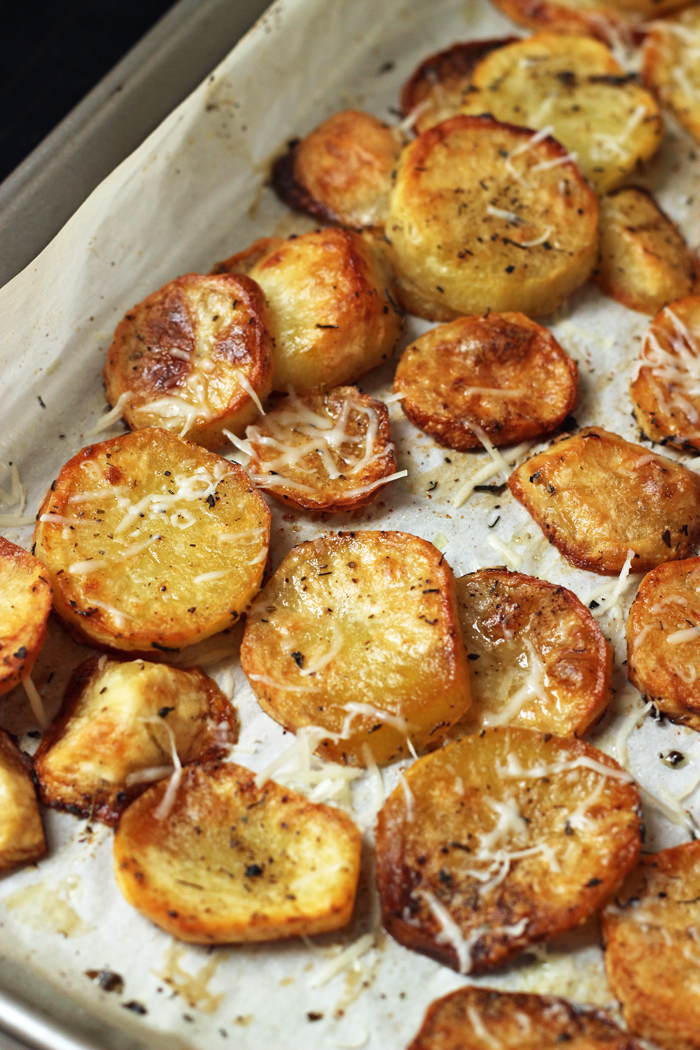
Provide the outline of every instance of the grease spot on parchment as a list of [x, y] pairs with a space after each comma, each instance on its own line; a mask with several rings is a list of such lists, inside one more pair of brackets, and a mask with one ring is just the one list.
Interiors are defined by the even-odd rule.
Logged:
[[79, 880], [76, 876], [69, 876], [54, 886], [48, 883], [40, 882], [20, 889], [3, 900], [4, 907], [13, 914], [19, 922], [36, 930], [53, 932], [68, 937], [79, 937], [93, 931], [94, 927], [83, 920], [65, 898], [77, 887]]
[[208, 985], [223, 960], [223, 956], [220, 952], [214, 956], [194, 974], [184, 969], [181, 962], [186, 953], [186, 949], [181, 948], [174, 944], [166, 951], [160, 970], [154, 972], [192, 1007], [208, 1014], [214, 1013], [223, 999], [223, 993], [216, 995], [209, 992]]

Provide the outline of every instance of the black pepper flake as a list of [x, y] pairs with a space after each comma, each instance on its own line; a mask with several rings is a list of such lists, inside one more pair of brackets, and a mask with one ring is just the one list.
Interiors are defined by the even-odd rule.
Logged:
[[263, 872], [263, 868], [256, 864], [252, 864], [247, 867], [245, 872], [245, 876], [249, 878], [261, 876]]
[[22, 646], [14, 653], [14, 657], [18, 659], [24, 659], [26, 655], [27, 651], [26, 646]]
[[319, 1021], [324, 1018], [324, 1014], [319, 1012], [310, 1011], [306, 1013], [308, 1021], [313, 1022]]
[[304, 656], [300, 651], [295, 651], [290, 654], [298, 667], [302, 670], [304, 663]]
[[469, 653], [468, 656], [468, 660], [473, 661], [479, 660], [480, 658], [480, 654], [476, 653]]
[[662, 541], [669, 549], [672, 545], [671, 541], [671, 537], [670, 530], [666, 529], [662, 535]]
[[160, 718], [165, 718], [172, 711], [176, 708], [172, 706], [164, 706], [159, 709], [158, 714]]
[[597, 886], [601, 884], [602, 880], [596, 877], [592, 877], [586, 884], [587, 887], [592, 888]]
[[97, 982], [104, 991], [111, 992], [122, 993], [124, 988], [124, 980], [120, 974], [106, 969], [100, 970], [89, 970], [85, 971], [85, 975], [92, 980]]
[[210, 508], [214, 508], [215, 504], [215, 500], [213, 494], [210, 494], [207, 498], [206, 502], [207, 502]]
[[123, 1008], [127, 1009], [139, 1015], [143, 1015], [147, 1014], [147, 1009], [140, 1003], [133, 1000], [126, 1003], [122, 1004]]

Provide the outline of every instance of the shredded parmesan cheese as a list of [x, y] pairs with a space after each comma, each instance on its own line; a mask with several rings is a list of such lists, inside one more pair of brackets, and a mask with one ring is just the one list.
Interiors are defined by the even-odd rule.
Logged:
[[310, 988], [317, 988], [323, 986], [374, 947], [375, 939], [374, 933], [366, 933], [334, 957], [330, 959], [318, 968], [308, 982]]
[[506, 562], [512, 569], [517, 570], [523, 565], [523, 557], [496, 536], [490, 535], [487, 538], [490, 545], [496, 549], [505, 558]]
[[474, 946], [487, 927], [481, 926], [468, 938], [464, 937], [461, 930], [444, 907], [433, 894], [423, 889], [416, 894], [422, 897], [429, 906], [441, 928], [435, 939], [437, 943], [448, 945], [453, 948], [457, 956], [459, 972], [467, 975], [471, 970], [472, 962], [471, 953]]
[[168, 735], [171, 754], [173, 771], [163, 798], [154, 812], [155, 820], [165, 820], [169, 815], [175, 802], [182, 775], [182, 766], [177, 749], [175, 736], [170, 726], [164, 718], [157, 717], [143, 718], [143, 721], [148, 723], [163, 727]]
[[487, 463], [474, 474], [458, 491], [453, 498], [453, 506], [458, 509], [469, 497], [477, 486], [503, 472], [507, 475], [518, 459], [531, 448], [533, 442], [526, 442], [503, 453], [497, 451], [481, 428], [470, 421], [469, 426], [488, 451], [492, 461]]
[[129, 399], [133, 396], [131, 391], [127, 390], [121, 394], [113, 408], [106, 414], [93, 426], [85, 432], [85, 436], [92, 436], [108, 429], [122, 417], [124, 409]]
[[[0, 527], [20, 527], [34, 523], [34, 518], [23, 514], [26, 504], [26, 492], [24, 487], [21, 483], [17, 466], [14, 462], [10, 464], [11, 485], [9, 493], [0, 487], [0, 509], [10, 511], [10, 513], [0, 513]], [[13, 506], [15, 510], [10, 510]]]
[[679, 630], [666, 635], [665, 641], [669, 644], [676, 645], [696, 640], [700, 635], [700, 626], [692, 626], [685, 629]]
[[589, 769], [607, 777], [629, 783], [633, 782], [633, 777], [625, 771], [611, 768], [587, 756], [580, 756], [574, 759], [557, 762], [550, 765], [539, 764], [524, 769], [515, 755], [511, 753], [505, 766], [497, 763], [497, 771], [499, 775], [517, 779], [537, 779], [559, 773], [582, 768]]
[[26, 675], [22, 681], [23, 686], [30, 703], [32, 711], [40, 728], [43, 730], [47, 728], [49, 724], [49, 720], [46, 714], [42, 698], [37, 689], [30, 676]]

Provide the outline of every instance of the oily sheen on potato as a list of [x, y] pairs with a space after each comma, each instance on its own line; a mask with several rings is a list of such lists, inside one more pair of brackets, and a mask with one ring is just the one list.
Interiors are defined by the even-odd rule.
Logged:
[[55, 610], [78, 638], [108, 649], [139, 652], [178, 649], [222, 631], [235, 622], [259, 589], [268, 548], [270, 513], [265, 502], [241, 467], [159, 428], [147, 428], [84, 448], [63, 467], [40, 509], [35, 530], [35, 554], [48, 568], [53, 589]]
[[519, 311], [533, 317], [551, 312], [589, 277], [597, 258], [598, 210], [595, 195], [560, 143], [524, 128], [498, 122], [490, 116], [457, 116], [423, 132], [402, 152], [390, 197], [389, 212], [385, 227], [385, 240], [397, 277], [397, 294], [405, 310], [431, 320], [451, 320], [460, 315], [477, 315], [489, 312]]
[[532, 457], [514, 471], [508, 482], [511, 493], [522, 503], [554, 546], [574, 565], [604, 575], [619, 574], [632, 551], [631, 572], [647, 571], [662, 563], [687, 557], [700, 539], [700, 478], [688, 469], [601, 428], [591, 427], [555, 440], [547, 450]]
[[457, 580], [460, 620], [469, 662], [472, 703], [460, 727], [474, 729], [501, 724], [522, 726], [562, 736], [580, 736], [604, 711], [610, 698], [613, 652], [590, 612], [570, 590], [539, 579], [503, 569], [482, 569]]
[[20, 865], [37, 861], [45, 855], [47, 847], [34, 786], [31, 775], [31, 763], [23, 755], [6, 732], [0, 728], [0, 875]]
[[464, 737], [418, 760], [409, 768], [380, 811], [376, 828], [377, 878], [385, 929], [403, 945], [431, 956], [463, 973], [479, 972], [506, 962], [530, 945], [551, 938], [583, 922], [607, 899], [638, 860], [641, 831], [638, 793], [629, 776], [612, 759], [583, 742], [516, 727], [497, 727]]
[[558, 32], [590, 34], [612, 44], [619, 43], [620, 39], [631, 40], [637, 24], [686, 6], [693, 0], [493, 0], [496, 6], [516, 23], [532, 29], [551, 29]]
[[273, 345], [263, 293], [247, 276], [191, 274], [175, 279], [131, 309], [118, 326], [108, 353], [104, 376], [107, 399], [112, 406], [120, 405], [131, 429], [161, 426], [210, 449], [223, 445], [225, 428], [240, 433], [259, 413], [259, 406], [271, 390]]
[[469, 680], [459, 623], [453, 573], [440, 553], [431, 543], [407, 533], [365, 531], [324, 535], [293, 548], [249, 611], [241, 652], [241, 664], [264, 711], [286, 728], [318, 727], [319, 752], [332, 760], [354, 764], [383, 763], [410, 754], [409, 739], [418, 750], [438, 743], [469, 707]]
[[395, 376], [394, 391], [402, 395], [401, 406], [410, 420], [444, 446], [463, 451], [483, 447], [470, 423], [477, 424], [496, 446], [515, 444], [550, 432], [560, 425], [576, 404], [578, 375], [577, 365], [563, 350], [549, 331], [519, 313], [492, 314], [482, 317], [465, 317], [432, 329], [407, 347], [400, 360]]
[[644, 82], [664, 106], [670, 110], [680, 123], [700, 143], [700, 74], [698, 70], [698, 51], [700, 47], [700, 11], [696, 4], [676, 4], [676, 8], [688, 7], [672, 18], [655, 21], [645, 37], [643, 52], [642, 73]]
[[0, 695], [10, 691], [30, 672], [44, 642], [47, 622], [52, 603], [52, 590], [44, 565], [27, 551], [0, 536], [0, 585], [2, 593], [2, 602], [0, 606]]
[[114, 838], [114, 859], [117, 884], [129, 903], [162, 929], [181, 940], [204, 944], [257, 942], [319, 933], [342, 928], [351, 918], [359, 876], [361, 836], [349, 817], [334, 807], [311, 803], [303, 796], [269, 781], [260, 789], [251, 771], [230, 763], [207, 762], [185, 766], [173, 805], [164, 813], [161, 808], [167, 788], [164, 782], [150, 787], [125, 811]]
[[114, 826], [125, 808], [152, 782], [173, 774], [175, 760], [183, 764], [207, 756], [224, 756], [236, 738], [236, 714], [215, 682], [197, 668], [181, 669], [139, 660], [121, 662], [94, 657], [75, 669], [56, 720], [42, 738], [34, 760], [43, 803]]

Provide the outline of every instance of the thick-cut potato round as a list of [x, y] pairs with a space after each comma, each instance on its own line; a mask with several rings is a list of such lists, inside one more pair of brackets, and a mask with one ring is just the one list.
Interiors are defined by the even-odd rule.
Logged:
[[559, 998], [529, 994], [505, 992], [467, 985], [433, 1002], [428, 1008], [421, 1028], [407, 1050], [561, 1050], [563, 1045], [569, 1050], [641, 1050], [635, 1040], [616, 1026], [603, 1011], [588, 1009]]
[[550, 127], [555, 138], [576, 155], [580, 169], [597, 192], [605, 192], [619, 185], [641, 160], [648, 160], [659, 147], [663, 133], [663, 125], [657, 102], [632, 76], [628, 76], [603, 43], [586, 36], [543, 32], [490, 52], [473, 71], [471, 91], [459, 111], [468, 114], [488, 113], [499, 120], [538, 129]]
[[271, 389], [273, 345], [264, 297], [259, 287], [245, 276], [188, 274], [169, 283], [129, 311], [116, 329], [104, 370], [107, 399], [112, 406], [123, 403], [123, 416], [132, 430], [159, 425], [212, 449], [224, 444], [224, 428], [240, 433], [259, 413], [258, 402], [266, 398]]
[[392, 297], [392, 279], [381, 253], [357, 234], [336, 228], [328, 228], [285, 240], [270, 238], [255, 242], [250, 248], [218, 265], [217, 270], [248, 273], [263, 289], [275, 338], [274, 357], [274, 388], [285, 391], [291, 384], [299, 394], [311, 393], [354, 381], [389, 358], [403, 330], [402, 317]]
[[638, 43], [634, 28], [642, 21], [680, 9], [694, 0], [492, 0], [495, 5], [516, 23], [532, 29], [551, 29], [559, 32], [591, 34], [613, 44], [623, 39]]
[[603, 197], [599, 202], [601, 221], [600, 258], [594, 277], [604, 292], [630, 308], [653, 315], [667, 303], [690, 294], [695, 289], [700, 271], [700, 264], [695, 253], [688, 248], [679, 231], [646, 190], [629, 187]]
[[0, 607], [0, 695], [9, 692], [30, 672], [44, 642], [47, 622], [52, 603], [52, 590], [44, 564], [20, 547], [0, 536], [0, 590], [3, 598]]
[[657, 442], [668, 439], [700, 450], [700, 297], [691, 296], [670, 304], [655, 317], [646, 335], [640, 357], [639, 368], [630, 388], [636, 418], [646, 435]]
[[288, 152], [277, 161], [273, 169], [273, 184], [279, 197], [292, 208], [310, 213], [325, 221], [355, 228], [377, 225], [385, 219], [390, 182], [403, 142], [403, 137], [397, 129], [388, 126], [370, 114], [355, 110], [345, 110], [332, 115], [302, 140], [292, 144]]
[[404, 532], [367, 532], [328, 534], [293, 548], [248, 614], [240, 662], [264, 711], [287, 728], [319, 727], [319, 752], [332, 760], [366, 765], [368, 750], [379, 764], [410, 754], [408, 737], [418, 750], [439, 742], [466, 711], [470, 702], [468, 672], [459, 623], [454, 575], [439, 551], [429, 542]]
[[700, 47], [700, 9], [696, 3], [686, 10], [672, 18], [654, 23], [645, 39], [643, 54], [642, 74], [645, 83], [655, 94], [662, 104], [672, 111], [679, 122], [693, 137], [696, 141], [700, 142], [700, 67], [698, 63], [698, 55]]
[[242, 468], [160, 428], [149, 428], [86, 447], [62, 468], [39, 512], [35, 533], [36, 556], [48, 567], [53, 588], [55, 610], [78, 638], [110, 650], [141, 652], [182, 648], [218, 633], [236, 621], [260, 587], [269, 544], [270, 511]]
[[173, 773], [173, 748], [183, 764], [206, 756], [223, 757], [236, 739], [236, 713], [214, 681], [197, 668], [181, 669], [143, 661], [119, 662], [93, 657], [74, 671], [56, 721], [43, 737], [34, 758], [43, 803], [114, 826], [123, 810], [152, 782]]
[[359, 878], [361, 835], [349, 817], [336, 808], [309, 802], [305, 797], [269, 781], [259, 789], [251, 772], [235, 764], [194, 763], [184, 768], [174, 803], [165, 816], [160, 810], [167, 787], [162, 783], [151, 787], [125, 811], [115, 836], [114, 853], [116, 881], [127, 901], [158, 926], [179, 939], [195, 943], [238, 943], [271, 940], [335, 930], [347, 924], [351, 917]]
[[19, 865], [34, 862], [45, 855], [47, 847], [35, 790], [30, 771], [31, 766], [13, 742], [9, 735], [0, 728], [0, 874], [10, 870]]
[[633, 684], [668, 717], [700, 731], [700, 558], [696, 557], [659, 566], [645, 576], [630, 610], [627, 626], [627, 665], [628, 675]]
[[583, 742], [521, 728], [497, 726], [463, 738], [415, 762], [380, 811], [376, 831], [378, 885], [385, 929], [405, 946], [429, 955], [462, 972], [478, 972], [502, 964], [533, 944], [567, 931], [588, 918], [612, 893], [639, 858], [641, 832], [639, 796], [628, 775], [612, 759]]
[[524, 505], [549, 540], [573, 565], [604, 575], [620, 574], [630, 550], [634, 552], [631, 572], [647, 571], [662, 563], [687, 557], [700, 539], [700, 477], [683, 466], [596, 426], [556, 439], [549, 448], [526, 461], [512, 473], [507, 484], [515, 498]]
[[394, 391], [404, 394], [400, 405], [413, 423], [436, 439], [441, 445], [462, 451], [483, 447], [469, 422], [478, 424], [496, 446], [510, 445], [551, 432], [560, 425], [576, 404], [578, 373], [577, 365], [563, 350], [549, 331], [519, 313], [492, 314], [482, 317], [465, 317], [430, 330], [405, 349], [395, 373]]
[[552, 138], [535, 139], [535, 132], [500, 123], [488, 116], [457, 116], [425, 131], [403, 151], [391, 193], [385, 240], [397, 274], [399, 299], [408, 311], [431, 320], [450, 320], [458, 316], [517, 310], [531, 316], [549, 313], [588, 278], [597, 259], [598, 211], [596, 198], [575, 164], [568, 160], [564, 148]]
[[613, 653], [590, 612], [571, 591], [542, 580], [499, 568], [480, 570], [457, 580], [460, 618], [470, 669], [472, 704], [460, 726], [472, 729], [507, 723], [554, 733], [559, 736], [581, 735], [603, 712], [610, 698]]
[[293, 392], [265, 416], [258, 424], [247, 429], [246, 436], [253, 454], [247, 468], [255, 484], [288, 505], [302, 509], [336, 512], [348, 510], [371, 503], [382, 489], [382, 480], [396, 473], [396, 460], [390, 436], [388, 411], [385, 404], [362, 393], [355, 387], [337, 387], [327, 393], [298, 398]]
[[698, 1050], [700, 1046], [700, 945], [698, 935], [700, 924], [700, 842], [695, 841], [643, 857], [639, 866], [630, 876], [602, 916], [602, 930], [606, 946], [605, 963], [610, 985], [621, 1004], [626, 1023], [634, 1034], [672, 1050]]

